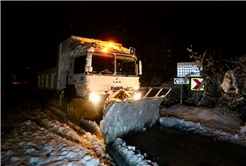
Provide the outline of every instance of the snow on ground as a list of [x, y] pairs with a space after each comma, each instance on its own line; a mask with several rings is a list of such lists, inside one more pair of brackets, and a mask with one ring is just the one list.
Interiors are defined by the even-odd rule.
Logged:
[[125, 135], [130, 132], [144, 131], [147, 127], [151, 127], [152, 126], [158, 121], [159, 117], [159, 106], [163, 99], [164, 98], [158, 98], [160, 99], [150, 100], [143, 100], [132, 102], [127, 101], [116, 103], [118, 102], [112, 103], [104, 110], [104, 115], [103, 119], [100, 123], [100, 129], [105, 140], [105, 143], [108, 144], [112, 142], [118, 137], [124, 136]]
[[243, 134], [245, 133], [246, 135], [246, 123], [245, 126], [240, 126], [240, 133]]
[[[114, 165], [110, 156], [107, 154], [102, 136], [101, 137], [97, 131], [96, 135], [86, 131], [69, 121], [64, 122], [58, 121], [58, 118], [53, 113], [48, 110], [43, 111], [40, 109], [28, 110], [21, 109], [12, 112], [16, 116], [11, 116], [11, 112], [6, 116], [5, 117], [10, 119], [0, 122], [7, 128], [7, 122], [11, 122], [11, 126], [15, 126], [13, 130], [2, 138], [1, 155], [1, 163], [4, 165], [88, 165], [92, 166], [97, 165]], [[99, 126], [95, 126], [97, 123], [89, 122], [88, 123], [94, 129], [99, 130]], [[18, 118], [18, 121], [14, 122], [14, 118]], [[20, 122], [21, 120], [25, 122]]]
[[[160, 124], [166, 127], [174, 127], [181, 130], [190, 131], [213, 137], [217, 139], [223, 140], [242, 145], [246, 147], [246, 126], [238, 117], [222, 112], [217, 109], [212, 109], [200, 107], [190, 107], [177, 105], [161, 109], [159, 115], [159, 107], [161, 100], [147, 100], [129, 103], [129, 101], [111, 104], [105, 111], [104, 119], [100, 124], [100, 128], [95, 122], [87, 121], [81, 121], [85, 128], [89, 126], [90, 132], [82, 126], [82, 128], [67, 120], [66, 115], [60, 110], [54, 107], [49, 110], [48, 109], [42, 110], [38, 108], [30, 110], [18, 110], [9, 116], [12, 121], [4, 120], [1, 127], [8, 127], [8, 123], [15, 129], [2, 139], [1, 154], [1, 163], [4, 165], [93, 165], [114, 165], [111, 158], [105, 150], [106, 146], [103, 139], [105, 139], [106, 144], [113, 147], [114, 150], [112, 156], [115, 159], [114, 153], [125, 161], [123, 165], [157, 165], [157, 164], [145, 159], [135, 147], [127, 146], [123, 140], [119, 138], [132, 132], [143, 131], [148, 127], [152, 127], [159, 119]], [[51, 111], [55, 112], [59, 116], [54, 115]], [[58, 119], [63, 116], [62, 120]]]
[[199, 107], [189, 106], [179, 105], [175, 105], [168, 108], [163, 108], [161, 111], [161, 116], [176, 116], [180, 118], [184, 119], [188, 121], [198, 122], [202, 123], [211, 128], [215, 126], [218, 128], [222, 129], [224, 131], [238, 132], [239, 127], [242, 122], [239, 118], [232, 114], [227, 113], [224, 111], [214, 108]]
[[[195, 107], [180, 105], [175, 105], [167, 108], [163, 108], [159, 113], [159, 108], [160, 102], [157, 100], [143, 100], [133, 103], [126, 102], [114, 103], [112, 104], [105, 110], [103, 120], [100, 124], [100, 128], [103, 136], [105, 139], [106, 144], [111, 146], [110, 142], [115, 148], [115, 151], [127, 161], [131, 161], [133, 152], [128, 153], [126, 147], [121, 149], [116, 147], [124, 147], [121, 139], [119, 139], [132, 132], [144, 131], [147, 127], [151, 127], [159, 119], [160, 124], [165, 127], [174, 127], [185, 131], [189, 131], [201, 134], [207, 136], [211, 136], [215, 139], [227, 141], [232, 143], [241, 145], [246, 147], [246, 125], [236, 116], [232, 114], [226, 113], [218, 109], [214, 109], [201, 107]], [[121, 146], [117, 145], [121, 143]], [[114, 159], [116, 157], [112, 155]], [[128, 164], [132, 162], [126, 163]]]
[[[11, 119], [11, 125], [15, 127], [10, 133], [6, 135], [2, 141], [1, 152], [1, 161], [2, 165], [54, 165], [88, 165], [92, 166], [101, 165], [115, 165], [112, 158], [105, 150], [106, 146], [102, 137], [99, 126], [95, 122], [82, 120], [83, 127], [88, 127], [86, 131], [82, 128], [67, 120], [64, 113], [59, 109], [54, 107], [43, 110], [39, 108], [31, 110], [20, 109], [13, 112], [14, 116], [9, 115], [8, 119]], [[122, 158], [117, 165], [124, 163], [123, 165], [158, 165], [144, 158], [147, 156], [141, 155], [135, 147], [130, 146], [126, 146], [125, 142], [122, 139], [118, 138], [112, 145], [115, 151], [110, 155], [114, 156], [116, 153]], [[15, 118], [21, 119], [22, 122], [15, 123]], [[1, 123], [7, 125], [7, 121]], [[91, 132], [87, 132], [89, 128]], [[158, 120], [158, 115], [156, 119]]]
[[246, 125], [239, 118], [234, 115], [226, 113], [218, 109], [214, 109], [202, 107], [192, 107], [180, 105], [176, 105], [168, 108], [164, 108], [160, 111], [161, 117], [159, 121], [165, 127], [174, 127], [186, 131], [192, 131], [196, 133], [199, 133], [203, 135], [212, 136], [218, 139], [228, 141], [232, 143], [238, 144], [246, 147]]
[[112, 145], [113, 149], [118, 153], [120, 158], [123, 158], [125, 162], [119, 165], [137, 166], [149, 166], [147, 165], [157, 166], [158, 164], [149, 160], [148, 160], [144, 158], [148, 155], [145, 154], [145, 156], [141, 154], [140, 154], [138, 150], [136, 150], [136, 147], [132, 146], [127, 146], [125, 142], [120, 138], [117, 138]]
[[8, 135], [8, 139], [2, 144], [1, 151], [1, 163], [5, 165], [19, 165], [23, 164], [40, 166], [38, 165], [75, 165], [73, 164], [82, 165], [105, 165], [99, 161], [98, 157], [93, 154], [93, 152], [85, 148], [78, 143], [69, 140], [61, 137], [57, 134], [53, 133], [46, 129], [29, 120], [23, 123], [20, 127], [16, 128]]

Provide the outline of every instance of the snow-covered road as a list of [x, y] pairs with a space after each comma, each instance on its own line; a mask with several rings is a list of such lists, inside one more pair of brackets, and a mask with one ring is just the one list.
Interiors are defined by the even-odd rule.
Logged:
[[[68, 120], [65, 114], [59, 109], [52, 106], [44, 110], [36, 103], [30, 101], [3, 114], [1, 124], [2, 131], [1, 150], [1, 164], [4, 165], [64, 165], [86, 165], [90, 166], [107, 165], [115, 165], [114, 161], [106, 151], [105, 152], [106, 147], [98, 125], [95, 122], [84, 120], [82, 122], [84, 129]], [[124, 140], [118, 139], [113, 145], [117, 153], [124, 161], [125, 165], [157, 165], [155, 162], [145, 159], [146, 156], [140, 154], [136, 148], [125, 144]]]
[[[52, 113], [47, 110], [43, 111], [39, 109], [33, 110], [22, 110], [20, 116], [29, 120], [19, 123], [19, 126], [5, 136], [1, 148], [1, 162], [5, 165], [19, 165], [23, 164], [30, 165], [111, 165], [112, 160], [105, 150], [104, 142], [99, 133], [93, 134], [85, 131], [71, 122], [67, 121], [67, 123], [62, 123], [56, 119], [53, 119], [44, 112]], [[95, 127], [99, 128], [96, 124], [91, 122]]]
[[[2, 131], [1, 161], [2, 165], [94, 165], [119, 165], [158, 165], [157, 162], [153, 161], [148, 156], [149, 151], [141, 152], [133, 145], [127, 145], [123, 138], [115, 138], [115, 141], [108, 145], [111, 148], [106, 150], [106, 146], [102, 135], [99, 126], [94, 122], [86, 120], [82, 120], [79, 126], [68, 120], [65, 113], [58, 108], [51, 106], [46, 109], [42, 109], [37, 103], [29, 101], [21, 106], [6, 112], [2, 115], [1, 127]], [[215, 111], [211, 111], [194, 108], [182, 110], [183, 107], [172, 109], [165, 109], [161, 110], [161, 119], [157, 109], [152, 114], [158, 118], [152, 118], [147, 114], [143, 114], [143, 109], [136, 109], [125, 114], [122, 111], [122, 116], [127, 115], [124, 122], [116, 119], [115, 126], [121, 130], [115, 130], [115, 135], [119, 135], [120, 131], [125, 131], [126, 126], [133, 131], [141, 126], [141, 131], [145, 131], [149, 124], [154, 124], [158, 119], [162, 126], [169, 127], [175, 127], [181, 130], [194, 132], [206, 135], [213, 136], [215, 140], [220, 139], [243, 145], [245, 144], [245, 125], [241, 123], [238, 119], [229, 115], [225, 115]], [[106, 114], [109, 118], [114, 118], [114, 111], [110, 114]], [[151, 146], [153, 143], [145, 143], [144, 146]], [[147, 116], [147, 126], [143, 116]], [[111, 126], [108, 122], [104, 127]], [[139, 139], [140, 142], [145, 139]], [[153, 140], [155, 144], [157, 140]], [[226, 129], [230, 131], [221, 130]]]
[[[104, 165], [104, 162], [97, 157], [93, 150], [89, 150], [89, 148], [85, 146], [80, 143], [81, 138], [78, 136], [72, 139], [73, 140], [66, 139], [60, 136], [55, 133], [53, 133], [46, 129], [41, 127], [34, 122], [30, 121], [26, 121], [19, 127], [14, 129], [8, 137], [10, 137], [2, 145], [2, 163], [5, 165], [19, 165], [23, 164], [40, 166], [38, 165], [72, 165], [76, 164], [90, 165]], [[88, 141], [87, 146], [90, 146], [90, 142]], [[79, 142], [76, 143], [73, 139], [75, 139]], [[55, 125], [52, 126], [55, 128]]]

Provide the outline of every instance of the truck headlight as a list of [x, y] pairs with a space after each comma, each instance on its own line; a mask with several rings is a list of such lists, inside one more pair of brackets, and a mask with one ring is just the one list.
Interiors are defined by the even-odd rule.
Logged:
[[135, 100], [139, 100], [141, 98], [141, 94], [139, 93], [137, 93], [134, 97]]
[[90, 95], [90, 99], [89, 100], [93, 102], [98, 102], [100, 100], [100, 96], [94, 93], [93, 93], [91, 94]]

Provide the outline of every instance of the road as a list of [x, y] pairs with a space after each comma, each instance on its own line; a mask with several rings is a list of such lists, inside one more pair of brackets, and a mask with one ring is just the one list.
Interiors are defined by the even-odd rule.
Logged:
[[127, 145], [134, 146], [143, 153], [147, 153], [149, 158], [150, 159], [158, 163], [158, 165], [183, 166], [189, 165], [190, 166], [215, 166], [219, 165], [228, 166], [246, 166], [246, 148], [236, 145], [221, 141], [216, 140], [211, 137], [205, 137], [192, 133], [185, 132], [174, 129], [170, 129], [161, 127], [154, 127], [156, 128], [149, 129], [144, 132], [135, 134], [124, 138], [127, 144]]
[[[155, 161], [160, 165], [180, 166], [189, 165], [200, 166], [204, 165], [215, 166], [219, 165], [242, 166], [246, 166], [246, 148], [235, 145], [229, 143], [216, 140], [211, 137], [203, 137], [195, 134], [179, 131], [175, 129], [160, 128], [154, 127], [156, 128], [149, 129], [144, 132], [135, 134], [124, 138], [125, 142], [129, 145], [134, 146], [143, 153], [147, 153], [150, 160]], [[23, 88], [22, 93], [17, 93], [20, 95], [14, 95], [7, 97], [5, 94], [1, 101], [4, 104], [2, 108], [2, 125], [5, 120], [6, 122], [6, 126], [1, 126], [2, 131], [1, 134], [2, 138], [12, 130], [11, 121], [14, 125], [17, 121], [24, 121], [27, 119], [18, 118], [17, 114], [22, 108], [17, 108], [13, 110], [17, 112], [16, 113], [7, 111], [7, 108], [13, 107], [26, 100], [27, 93], [24, 93], [25, 88]], [[8, 122], [7, 116], [3, 116], [8, 113], [9, 113], [13, 120]], [[30, 107], [35, 107], [30, 104], [29, 105], [28, 109], [32, 110], [37, 108], [29, 108]], [[27, 109], [27, 108], [23, 108], [23, 110]]]

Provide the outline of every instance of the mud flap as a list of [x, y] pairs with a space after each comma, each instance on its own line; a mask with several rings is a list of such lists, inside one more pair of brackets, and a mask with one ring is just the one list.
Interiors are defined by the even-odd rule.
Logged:
[[[144, 131], [147, 127], [151, 127], [159, 120], [159, 106], [170, 90], [164, 95], [159, 95], [163, 88], [156, 89], [158, 88], [148, 88], [147, 86], [146, 91], [142, 90], [146, 88], [140, 88], [134, 96], [129, 100], [121, 102], [113, 102], [104, 110], [104, 114], [103, 119], [100, 123], [100, 129], [103, 136], [106, 144], [113, 142], [117, 137], [121, 137], [131, 132]], [[142, 94], [142, 98], [136, 99], [137, 94]]]

